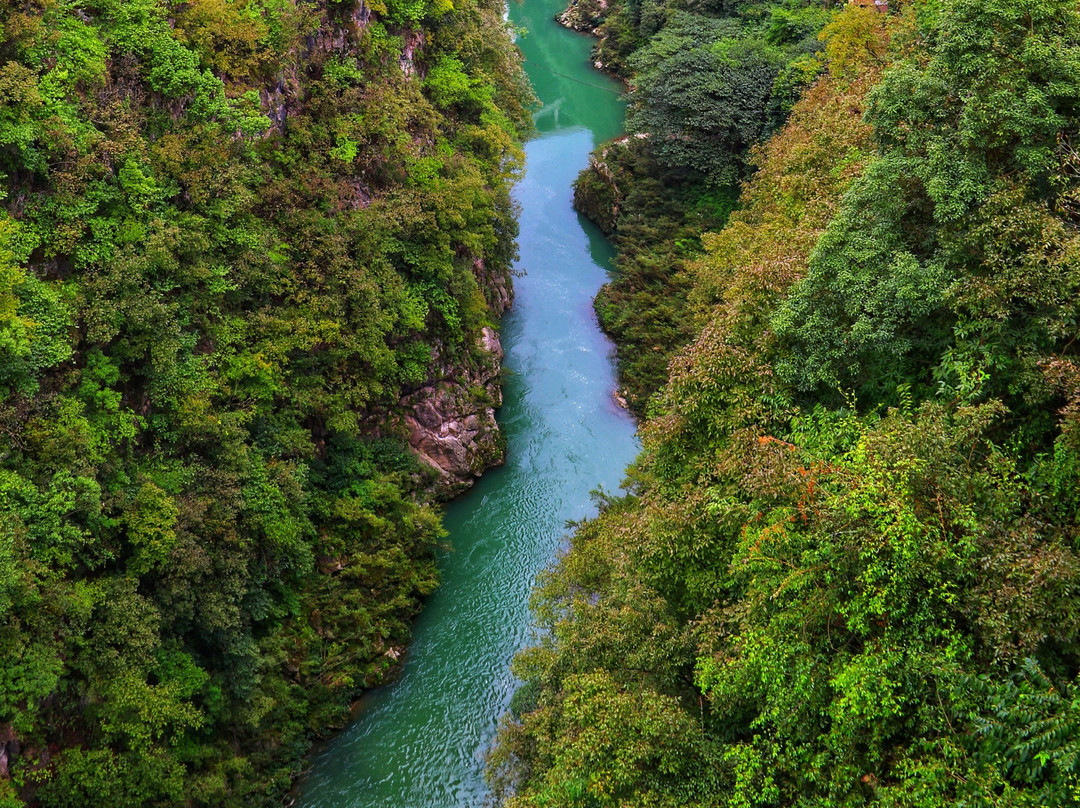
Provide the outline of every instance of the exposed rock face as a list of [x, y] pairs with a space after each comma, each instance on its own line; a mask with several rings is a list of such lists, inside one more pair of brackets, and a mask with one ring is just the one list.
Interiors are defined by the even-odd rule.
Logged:
[[623, 196], [619, 183], [618, 170], [619, 161], [617, 151], [626, 148], [630, 141], [628, 137], [623, 137], [610, 142], [590, 155], [588, 167], [579, 177], [574, 188], [574, 208], [598, 225], [608, 238], [614, 234], [617, 224]]
[[468, 489], [486, 468], [503, 463], [506, 448], [495, 420], [495, 408], [503, 403], [499, 381], [503, 352], [498, 335], [492, 328], [484, 327], [477, 344], [481, 359], [477, 366], [455, 373], [451, 368], [446, 376], [409, 394], [400, 401], [403, 410], [402, 421], [411, 447], [421, 460], [431, 466], [438, 474], [437, 488], [440, 495], [450, 497]]
[[[483, 260], [478, 258], [474, 262], [474, 273], [480, 287], [483, 291], [490, 311], [496, 317], [501, 317], [510, 307], [513, 297], [513, 290], [509, 275], [493, 271], [486, 266]], [[501, 346], [498, 350], [501, 359]]]
[[6, 779], [10, 777], [9, 770], [9, 762], [20, 752], [18, 739], [11, 724], [0, 724], [0, 778]]
[[[359, 42], [372, 17], [372, 10], [364, 0], [353, 3], [350, 11], [343, 16], [335, 16], [333, 20], [325, 19], [318, 30], [306, 38], [307, 57], [318, 51], [346, 56], [355, 61], [355, 43]], [[260, 89], [261, 108], [271, 121], [271, 127], [266, 134], [272, 132], [283, 133], [286, 129], [290, 108], [298, 104], [303, 96], [302, 82], [297, 64], [292, 64], [275, 85]], [[404, 37], [403, 48], [399, 58], [399, 64], [405, 76], [411, 76], [415, 72], [414, 59], [425, 43], [423, 32], [407, 32]]]
[[372, 12], [366, 1], [354, 2], [346, 15], [334, 15], [333, 21], [324, 16], [324, 22], [317, 31], [308, 37], [306, 43], [309, 53], [318, 50], [331, 53], [351, 54], [355, 43], [359, 40], [370, 21]]
[[604, 14], [607, 9], [607, 0], [570, 0], [568, 7], [562, 12], [556, 16], [556, 20], [565, 27], [584, 32], [592, 32], [602, 23]]
[[425, 37], [423, 31], [416, 31], [414, 32], [406, 32], [403, 36], [404, 46], [401, 54], [399, 58], [399, 66], [402, 72], [406, 76], [412, 76], [415, 72], [415, 66], [414, 59], [416, 54], [425, 47]]

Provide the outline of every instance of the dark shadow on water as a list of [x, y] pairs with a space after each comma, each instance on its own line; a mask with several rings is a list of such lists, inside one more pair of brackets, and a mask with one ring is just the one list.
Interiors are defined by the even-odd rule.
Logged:
[[611, 242], [603, 233], [597, 225], [579, 213], [578, 220], [588, 239], [588, 249], [591, 259], [599, 266], [609, 273], [615, 270], [615, 251]]

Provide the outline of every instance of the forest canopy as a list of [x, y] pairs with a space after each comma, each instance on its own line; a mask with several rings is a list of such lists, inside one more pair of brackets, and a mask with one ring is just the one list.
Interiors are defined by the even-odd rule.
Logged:
[[350, 0], [22, 0], [0, 4], [0, 660], [0, 806], [278, 805], [313, 737], [345, 719], [350, 699], [382, 678], [408, 637], [410, 620], [437, 581], [433, 553], [443, 534], [431, 496], [432, 471], [414, 457], [392, 419], [401, 399], [421, 387], [489, 362], [477, 340], [503, 309], [517, 230], [509, 188], [520, 169], [530, 96], [498, 4], [479, 0], [389, 0], [368, 5]]
[[[706, 45], [696, 75], [684, 71], [683, 31], [798, 31], [820, 42], [817, 73], [770, 136], [749, 144], [738, 206], [677, 265], [618, 297], [620, 278], [600, 304], [617, 308], [667, 286], [681, 290], [674, 312], [688, 341], [663, 370], [642, 429], [644, 448], [619, 497], [601, 497], [601, 516], [577, 526], [563, 559], [544, 576], [536, 595], [540, 640], [514, 663], [523, 683], [492, 761], [492, 780], [507, 806], [1035, 806], [1080, 804], [1080, 387], [1076, 138], [1080, 129], [1080, 8], [1064, 0], [905, 0], [881, 10], [871, 4], [738, 3], [692, 8], [649, 4], [650, 30], [623, 35], [643, 4], [619, 3], [602, 24], [600, 53], [632, 44], [627, 66], [645, 71], [635, 95], [652, 87], [705, 88], [713, 75], [753, 104], [764, 53], [734, 64]], [[613, 230], [634, 226], [632, 195], [647, 187], [659, 198], [676, 199], [664, 162], [702, 173], [693, 155], [723, 141], [692, 119], [667, 117], [626, 148], [614, 180], [621, 204]], [[658, 266], [665, 243], [621, 238], [619, 267]], [[624, 367], [664, 331], [641, 327]], [[652, 136], [669, 121], [677, 132], [678, 155]], [[725, 77], [731, 63], [749, 70], [741, 86]], [[688, 12], [715, 19], [689, 27]], [[596, 191], [596, 166], [581, 182]]]

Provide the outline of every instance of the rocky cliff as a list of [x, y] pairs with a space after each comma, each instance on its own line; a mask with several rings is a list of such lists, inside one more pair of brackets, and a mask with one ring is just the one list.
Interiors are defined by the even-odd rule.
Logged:
[[467, 490], [486, 469], [502, 463], [505, 455], [505, 444], [495, 419], [495, 410], [502, 402], [500, 375], [503, 352], [497, 331], [486, 326], [482, 331], [476, 347], [477, 362], [464, 368], [445, 367], [440, 378], [403, 397], [400, 402], [402, 410], [399, 426], [406, 432], [410, 446], [420, 459], [437, 472], [436, 489], [439, 496], [448, 498]]
[[566, 9], [556, 16], [556, 20], [565, 27], [584, 32], [594, 32], [602, 22], [608, 6], [606, 0], [571, 0]]

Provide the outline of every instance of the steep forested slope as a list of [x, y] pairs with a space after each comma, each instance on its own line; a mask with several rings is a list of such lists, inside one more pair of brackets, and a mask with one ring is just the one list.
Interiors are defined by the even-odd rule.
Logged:
[[805, 92], [781, 131], [751, 156], [756, 170], [726, 228], [702, 238], [705, 254], [692, 265], [688, 302], [698, 335], [675, 359], [643, 432], [644, 450], [622, 497], [602, 500], [603, 515], [578, 527], [565, 558], [543, 581], [536, 600], [544, 637], [515, 663], [523, 682], [494, 760], [494, 777], [509, 805], [788, 806], [1053, 806], [1080, 804], [1080, 355], [1080, 228], [1075, 140], [1080, 129], [1080, 8], [1063, 0], [916, 0], [882, 13], [853, 3], [824, 29], [828, 73]]
[[575, 204], [614, 238], [618, 270], [598, 298], [596, 308], [602, 326], [617, 341], [621, 384], [631, 410], [643, 415], [650, 396], [663, 384], [671, 356], [694, 337], [695, 326], [687, 314], [686, 297], [693, 283], [686, 266], [702, 253], [701, 233], [721, 229], [738, 200], [738, 182], [746, 176], [748, 153], [782, 125], [799, 94], [822, 70], [818, 33], [836, 11], [826, 4], [766, 0], [740, 3], [648, 2], [597, 3], [581, 0], [562, 15], [568, 24], [595, 30], [597, 63], [625, 75], [632, 87], [627, 118], [629, 136], [602, 146], [576, 184]]
[[[430, 390], [483, 412], [491, 406], [492, 325], [507, 303], [515, 225], [508, 187], [520, 165], [527, 91], [497, 3], [466, 0], [329, 0], [18, 0], [0, 8], [0, 806], [277, 805], [314, 733], [344, 718], [349, 699], [393, 664], [421, 598], [437, 584], [432, 552], [442, 533], [429, 493], [437, 473], [409, 452], [408, 410]], [[490, 439], [480, 464], [495, 460]]]

